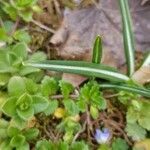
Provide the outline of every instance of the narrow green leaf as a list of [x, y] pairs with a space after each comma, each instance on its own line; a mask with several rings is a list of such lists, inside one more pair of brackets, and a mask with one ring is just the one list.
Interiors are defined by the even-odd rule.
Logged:
[[83, 75], [91, 77], [96, 77], [112, 81], [117, 82], [125, 82], [129, 80], [130, 79], [126, 76], [120, 73], [116, 72], [113, 70], [108, 70], [108, 67], [102, 66], [104, 65], [95, 64], [87, 62], [69, 61], [54, 61], [49, 60], [45, 61], [37, 63], [27, 63], [23, 65], [36, 67], [38, 68], [47, 69], [49, 70], [63, 72], [77, 74]]
[[97, 37], [94, 44], [93, 51], [93, 55], [92, 62], [98, 64], [101, 62], [102, 56], [102, 41], [100, 36], [97, 36]]
[[134, 93], [139, 94], [146, 97], [150, 97], [150, 90], [140, 87], [134, 87], [126, 85], [122, 84], [124, 85], [109, 84], [101, 84], [100, 87], [104, 89], [109, 89], [107, 88], [111, 89], [122, 90]]
[[122, 15], [123, 31], [124, 46], [124, 50], [125, 52], [126, 58], [128, 69], [128, 76], [131, 76], [134, 72], [135, 65], [134, 64], [134, 50], [135, 52], [134, 38], [132, 29], [131, 16], [129, 11], [128, 0], [119, 0], [121, 15]]
[[143, 62], [142, 67], [145, 66], [150, 66], [150, 52], [149, 52], [146, 57], [144, 61]]

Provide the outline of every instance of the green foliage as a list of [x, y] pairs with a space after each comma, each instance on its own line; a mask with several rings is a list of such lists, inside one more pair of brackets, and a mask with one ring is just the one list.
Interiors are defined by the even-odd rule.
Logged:
[[145, 139], [146, 135], [146, 130], [144, 129], [136, 123], [131, 123], [133, 124], [129, 123], [128, 123], [126, 127], [126, 131], [128, 135], [128, 136], [133, 137], [131, 138], [135, 141], [139, 141]]
[[88, 145], [87, 146], [84, 142], [80, 141], [82, 142], [76, 142], [71, 145], [71, 150], [80, 150], [78, 149], [85, 150], [89, 150]]
[[[47, 108], [49, 104], [48, 100], [44, 97], [37, 94], [35, 93], [39, 91], [37, 91], [35, 83], [31, 80], [26, 79], [19, 76], [14, 76], [9, 80], [8, 87], [8, 92], [10, 96], [4, 104], [3, 103], [2, 109], [4, 113], [13, 118], [17, 117], [24, 121], [28, 120], [34, 116], [34, 114], [36, 114], [43, 111]], [[32, 84], [33, 89], [32, 90], [30, 86]], [[32, 95], [33, 94], [35, 95]]]
[[28, 142], [30, 142], [35, 139], [36, 139], [39, 133], [39, 130], [35, 128], [30, 128], [23, 130], [19, 130], [19, 129], [12, 126], [7, 127], [9, 128], [5, 128], [5, 137], [2, 136], [4, 135], [0, 135], [0, 139], [2, 138], [1, 144], [0, 145], [0, 149], [9, 150], [10, 148], [10, 150], [15, 148], [17, 150], [21, 150], [19, 149], [25, 150], [29, 150], [29, 146]]
[[7, 20], [3, 22], [3, 26], [0, 27], [0, 34], [1, 32], [0, 36], [0, 40], [3, 41], [8, 42], [6, 43], [10, 44], [14, 42], [16, 43], [19, 42], [23, 42], [28, 44], [29, 42], [30, 44], [31, 39], [28, 33], [25, 29], [18, 29], [14, 31], [14, 28], [15, 24], [11, 21], [7, 21]]
[[87, 105], [90, 105], [91, 106], [90, 109], [91, 114], [93, 118], [97, 118], [98, 114], [97, 115], [98, 111], [98, 110], [102, 110], [106, 109], [106, 101], [103, 97], [101, 92], [100, 91], [100, 85], [95, 81], [90, 81], [81, 88], [80, 93], [78, 105], [81, 111], [86, 111], [87, 107]]
[[88, 146], [83, 142], [82, 141], [80, 142], [75, 142], [69, 146], [70, 145], [64, 142], [60, 141], [56, 143], [49, 141], [45, 140], [41, 140], [37, 142], [36, 146], [36, 150], [80, 150], [78, 149], [83, 150], [89, 150]]
[[127, 116], [127, 122], [132, 124], [136, 122], [137, 121], [140, 126], [147, 130], [150, 130], [150, 123], [149, 125], [150, 119], [150, 111], [149, 113], [150, 106], [150, 102], [146, 100], [138, 101], [134, 100], [136, 101], [133, 101], [131, 106], [128, 107]]
[[135, 59], [134, 56], [135, 47], [134, 42], [134, 37], [132, 29], [132, 24], [130, 12], [128, 2], [128, 0], [119, 0], [120, 10], [122, 18], [123, 30], [124, 47], [124, 49], [126, 57], [127, 63], [128, 75], [131, 76], [133, 75], [135, 67], [134, 60]]
[[52, 144], [53, 143], [46, 140], [40, 140], [42, 141], [38, 141], [36, 145], [36, 150], [50, 150], [54, 149], [55, 146]]
[[100, 36], [97, 36], [97, 37], [94, 43], [93, 50], [93, 55], [92, 62], [98, 64], [101, 62], [102, 56], [102, 41]]
[[58, 86], [58, 82], [53, 78], [48, 77], [50, 76], [45, 76], [43, 80], [42, 79], [41, 89], [42, 93], [44, 96], [48, 96], [55, 95], [57, 92], [59, 88]]
[[73, 85], [65, 81], [61, 80], [59, 83], [59, 84], [61, 91], [61, 92], [65, 99], [67, 99], [71, 93], [72, 93], [74, 89]]
[[36, 6], [37, 0], [27, 0], [21, 1], [23, 0], [10, 1], [10, 2], [6, 0], [7, 1], [0, 1], [3, 6], [2, 7], [2, 8], [6, 14], [8, 14], [11, 19], [13, 20], [17, 20], [18, 17], [19, 19], [19, 17], [25, 21], [29, 22], [30, 21], [32, 20], [33, 11], [38, 11], [39, 13], [40, 9], [37, 5]]
[[101, 144], [99, 148], [97, 149], [100, 150], [111, 150], [110, 146], [105, 144]]
[[[0, 81], [1, 85], [5, 85], [8, 81], [11, 76], [11, 74], [15, 75], [18, 74], [22, 76], [27, 76], [36, 73], [38, 77], [38, 73], [41, 72], [39, 69], [32, 67], [24, 67], [23, 64], [24, 61], [34, 61], [36, 56], [36, 60], [41, 60], [40, 56], [42, 56], [42, 60], [45, 59], [46, 59], [45, 54], [41, 53], [38, 53], [38, 58], [36, 52], [35, 55], [34, 53], [32, 57], [28, 58], [27, 53], [28, 53], [28, 49], [27, 45], [23, 42], [19, 42], [19, 43], [11, 45], [12, 46], [8, 46], [1, 48], [0, 49], [0, 76], [2, 77]], [[19, 87], [23, 88], [22, 86]]]
[[68, 115], [73, 116], [77, 115], [79, 113], [79, 109], [75, 102], [74, 101], [70, 99], [67, 99], [63, 101], [64, 107], [65, 105], [65, 110], [67, 111]]
[[110, 81], [118, 83], [118, 82], [125, 83], [127, 81], [129, 81], [129, 77], [118, 72], [114, 68], [110, 67], [100, 64], [96, 64], [87, 62], [79, 61], [65, 61], [49, 60], [45, 60], [47, 61], [37, 62], [32, 62], [24, 64], [26, 66], [34, 67], [42, 69], [45, 69], [53, 71], [63, 72], [75, 74], [78, 74], [90, 77], [96, 77]]
[[136, 94], [123, 91], [120, 91], [118, 96], [118, 100], [123, 104], [126, 105], [130, 104], [132, 100], [136, 100], [139, 99], [138, 95], [136, 95]]
[[28, 33], [29, 32], [24, 31], [26, 30], [21, 29], [20, 30], [16, 30], [13, 35], [13, 38], [17, 41], [28, 43], [30, 43], [31, 39], [31, 38]]
[[50, 101], [49, 102], [48, 106], [44, 111], [44, 112], [47, 116], [53, 114], [56, 110], [58, 107], [58, 101], [56, 100], [52, 100]]
[[120, 138], [118, 138], [114, 140], [112, 144], [112, 150], [128, 150], [129, 148], [129, 147], [126, 142], [126, 141]]
[[[116, 69], [100, 64], [102, 57], [102, 39], [98, 36], [95, 41], [93, 49], [93, 56], [92, 63], [80, 61], [60, 61], [46, 60], [46, 55], [42, 52], [28, 53], [30, 50], [28, 44], [30, 43], [31, 39], [27, 31], [28, 29], [23, 27], [15, 30], [17, 24], [20, 19], [27, 22], [33, 21], [32, 16], [35, 11], [39, 13], [40, 9], [36, 4], [38, 0], [4, 0], [6, 1], [0, 0], [0, 17], [1, 21], [0, 34], [0, 41], [5, 44], [0, 47], [0, 131], [0, 149], [5, 150], [10, 150], [14, 149], [19, 150], [29, 150], [31, 145], [35, 145], [35, 150], [80, 150], [89, 150], [88, 144], [82, 141], [82, 136], [78, 138], [78, 134], [83, 133], [89, 128], [91, 130], [89, 122], [95, 120], [99, 117], [99, 113], [107, 108], [107, 104], [104, 98], [101, 89], [109, 89], [122, 90], [119, 93], [118, 99], [127, 109], [126, 119], [127, 123], [126, 128], [127, 135], [135, 141], [145, 140], [150, 130], [150, 102], [141, 98], [140, 95], [147, 97], [150, 97], [150, 91], [134, 83], [130, 84], [130, 77], [120, 73]], [[128, 75], [131, 76], [134, 71], [134, 51], [133, 36], [131, 26], [131, 20], [127, 1], [119, 0], [123, 19], [124, 45], [126, 51], [126, 55], [128, 68]], [[45, 72], [39, 69], [46, 69], [56, 71], [79, 74], [91, 77], [97, 77], [108, 81], [108, 83], [99, 83], [93, 80], [91, 80], [79, 89], [79, 96], [75, 94], [73, 85], [65, 81], [61, 80], [59, 81], [46, 75]], [[108, 145], [99, 145], [98, 150], [126, 150], [130, 148], [124, 140], [120, 138], [116, 138], [113, 142]], [[58, 140], [54, 142], [43, 139], [43, 131], [46, 132], [46, 128], [50, 126], [56, 126], [56, 130], [61, 137], [62, 142]], [[149, 65], [149, 55], [143, 64], [144, 65]], [[40, 125], [41, 121], [44, 117], [44, 126]], [[42, 139], [38, 141], [37, 138], [39, 134]], [[9, 19], [9, 17], [14, 21], [6, 20], [5, 18]], [[85, 129], [84, 128], [84, 123], [87, 123]], [[71, 99], [73, 93], [75, 97]], [[40, 117], [41, 120], [35, 120]], [[89, 134], [88, 136], [93, 136], [93, 134]], [[78, 143], [76, 140], [81, 139]], [[38, 127], [42, 131], [37, 130]]]

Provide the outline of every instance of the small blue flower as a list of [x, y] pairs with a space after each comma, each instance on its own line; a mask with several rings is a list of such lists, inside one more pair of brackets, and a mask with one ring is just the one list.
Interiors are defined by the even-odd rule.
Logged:
[[110, 131], [106, 128], [102, 129], [104, 130], [96, 129], [96, 132], [94, 136], [96, 140], [99, 144], [103, 144], [108, 142], [110, 138]]

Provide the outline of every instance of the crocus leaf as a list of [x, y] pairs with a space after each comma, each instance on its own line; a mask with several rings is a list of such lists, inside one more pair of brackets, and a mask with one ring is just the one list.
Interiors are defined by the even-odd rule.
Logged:
[[129, 11], [128, 0], [119, 0], [121, 15], [122, 15], [123, 29], [123, 33], [124, 45], [124, 49], [126, 57], [128, 73], [128, 76], [131, 76], [134, 72], [135, 67], [134, 60], [134, 50], [135, 52], [134, 38], [132, 29], [131, 16]]
[[108, 80], [115, 82], [125, 82], [129, 80], [129, 78], [127, 76], [117, 72], [111, 69], [108, 68], [110, 67], [106, 67], [102, 65], [90, 63], [89, 62], [67, 61], [56, 61], [48, 60], [46, 61], [34, 63], [26, 63], [23, 65], [36, 67], [38, 68], [50, 70], [54, 71], [70, 73], [83, 75], [92, 77], [96, 77]]
[[118, 85], [116, 84], [111, 84], [107, 83], [109, 84], [102, 84], [100, 85], [102, 89], [109, 89], [122, 90], [130, 92], [141, 95], [146, 97], [150, 97], [150, 90], [140, 87], [136, 87], [130, 86], [124, 84], [120, 85], [122, 84]]
[[92, 62], [98, 64], [101, 62], [102, 56], [102, 41], [100, 36], [97, 36], [94, 44], [93, 51], [93, 55]]

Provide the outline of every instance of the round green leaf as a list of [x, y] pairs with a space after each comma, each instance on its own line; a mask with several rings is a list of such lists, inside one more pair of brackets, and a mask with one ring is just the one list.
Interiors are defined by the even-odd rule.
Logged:
[[22, 42], [23, 43], [19, 43], [14, 46], [12, 50], [16, 55], [17, 56], [23, 58], [21, 59], [25, 59], [27, 56], [27, 50], [28, 48], [26, 44]]
[[33, 105], [35, 114], [43, 111], [48, 107], [49, 103], [47, 99], [41, 96], [34, 95], [36, 96], [32, 96], [33, 101]]
[[32, 98], [29, 94], [25, 93], [26, 94], [21, 95], [17, 101], [16, 103], [17, 107], [20, 111], [25, 111], [29, 109], [30, 106], [31, 108], [32, 102]]
[[90, 113], [93, 118], [93, 119], [97, 119], [99, 115], [99, 112], [97, 108], [92, 106], [90, 108]]
[[24, 144], [16, 148], [18, 149], [15, 150], [30, 150], [29, 144], [26, 142]]
[[22, 111], [19, 109], [16, 110], [19, 117], [24, 120], [27, 120], [34, 116], [34, 109], [32, 107], [28, 107], [30, 108], [24, 111]]
[[0, 145], [0, 150], [12, 150], [12, 148], [9, 143], [11, 141], [8, 140], [3, 141]]
[[36, 128], [30, 128], [26, 130], [23, 132], [23, 134], [26, 138], [27, 141], [33, 140], [34, 139], [38, 136], [39, 132], [40, 131]]
[[47, 116], [54, 113], [55, 111], [58, 107], [58, 101], [56, 100], [51, 100], [49, 103], [48, 107], [47, 107], [45, 111], [44, 109], [44, 112]]
[[7, 133], [9, 137], [12, 137], [18, 135], [20, 131], [19, 129], [11, 126], [7, 129]]
[[51, 150], [55, 147], [54, 146], [51, 142], [45, 140], [41, 140], [37, 142], [36, 146], [36, 150]]
[[23, 94], [26, 90], [25, 82], [24, 82], [23, 78], [22, 78], [18, 76], [14, 76], [9, 80], [8, 87], [8, 93], [13, 96], [17, 96]]
[[6, 101], [2, 107], [3, 114], [4, 113], [7, 115], [12, 117], [16, 115], [16, 101], [17, 101], [16, 97], [11, 97], [13, 98], [10, 98]]
[[23, 145], [25, 141], [25, 137], [22, 135], [17, 135], [15, 136], [11, 139], [10, 144], [12, 147], [19, 147]]

